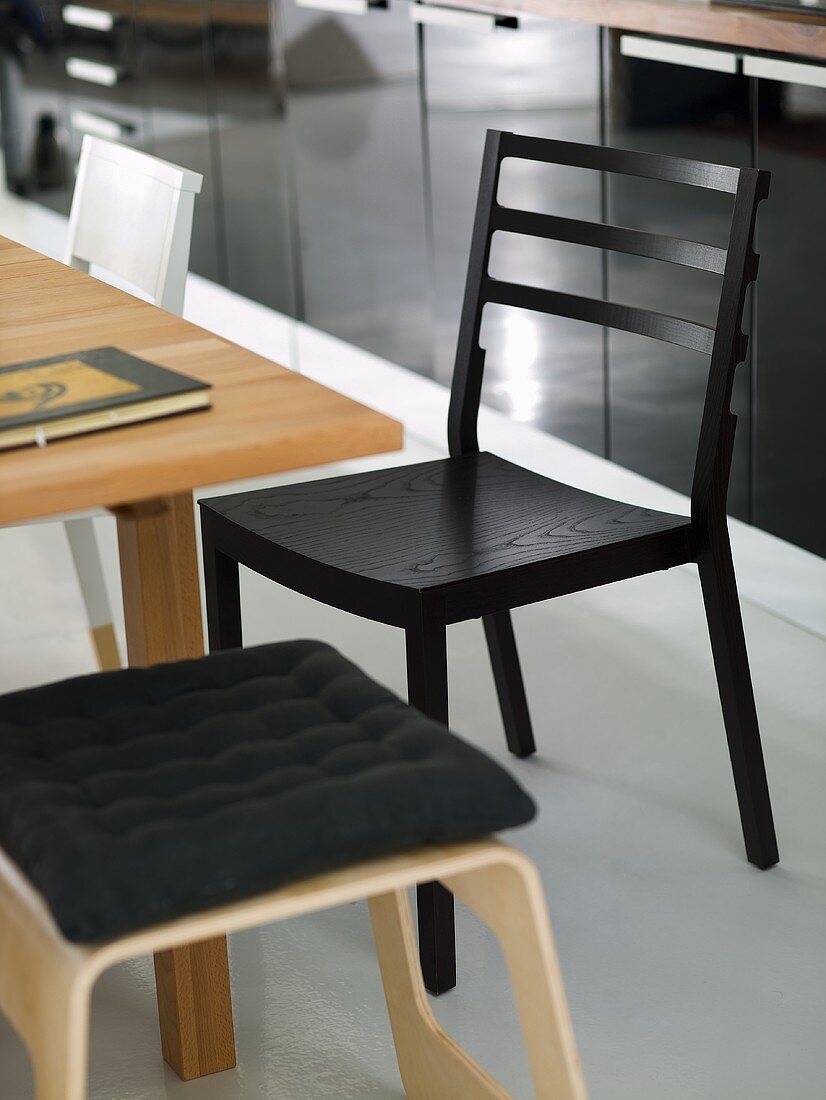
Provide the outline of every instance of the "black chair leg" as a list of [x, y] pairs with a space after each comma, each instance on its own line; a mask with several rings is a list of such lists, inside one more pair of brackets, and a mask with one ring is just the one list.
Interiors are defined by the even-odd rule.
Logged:
[[762, 870], [777, 864], [779, 857], [744, 634], [740, 607], [727, 530], [718, 533], [715, 543], [699, 556], [698, 564], [721, 702], [748, 860]]
[[[429, 717], [446, 725], [448, 721], [448, 697], [446, 631], [444, 623], [434, 616], [423, 616], [406, 630], [406, 648], [409, 703]], [[420, 958], [425, 986], [433, 994], [441, 994], [456, 986], [455, 928], [453, 895], [439, 883], [420, 884], [417, 889], [417, 903]]]
[[242, 628], [238, 563], [217, 550], [203, 533], [203, 552], [209, 652], [225, 649], [240, 648], [242, 644]]
[[525, 758], [535, 753], [536, 748], [510, 613], [505, 611], [483, 617], [484, 628], [509, 750], [518, 757]]

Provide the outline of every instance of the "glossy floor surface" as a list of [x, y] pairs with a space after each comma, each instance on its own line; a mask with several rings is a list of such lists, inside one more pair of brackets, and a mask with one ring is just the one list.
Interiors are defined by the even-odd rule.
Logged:
[[[697, 580], [688, 570], [677, 570], [516, 612], [515, 619], [540, 752], [525, 763], [507, 757], [479, 623], [449, 629], [453, 726], [511, 767], [540, 803], [540, 819], [511, 838], [538, 862], [545, 882], [586, 1076], [593, 1100], [820, 1100], [826, 1075], [823, 1027], [826, 1020], [826, 844], [825, 641], [748, 604], [744, 611], [781, 848], [782, 866], [763, 874], [745, 863]], [[140, 960], [103, 977], [93, 1002], [92, 1100], [387, 1100], [401, 1095], [365, 907], [356, 906], [233, 937], [231, 947], [239, 1058], [237, 1071], [185, 1085], [160, 1063], [150, 961]], [[87, 671], [93, 663], [62, 530], [49, 524], [1, 533], [0, 544], [0, 691]], [[440, 1020], [521, 1099], [532, 1095], [501, 959], [487, 933], [467, 913], [459, 913], [460, 986], [435, 1004]], [[323, 608], [246, 573], [243, 591], [247, 643], [306, 635], [331, 641], [395, 690], [405, 690], [401, 632]], [[23, 1047], [0, 1021], [0, 1094], [4, 1100], [31, 1100], [33, 1087]], [[99, 521], [113, 592], [117, 587], [113, 531], [106, 519]], [[433, 450], [413, 441], [403, 457], [416, 462], [434, 456]], [[333, 474], [380, 464], [375, 458], [324, 471]]]

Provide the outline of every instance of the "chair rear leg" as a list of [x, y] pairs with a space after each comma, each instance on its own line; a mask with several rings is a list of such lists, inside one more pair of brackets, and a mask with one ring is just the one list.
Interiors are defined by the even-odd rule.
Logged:
[[[409, 703], [428, 717], [443, 724], [448, 724], [448, 697], [446, 631], [444, 624], [435, 615], [423, 615], [406, 629], [406, 648]], [[420, 884], [417, 889], [417, 901], [420, 956], [425, 985], [430, 992], [437, 995], [452, 989], [456, 983], [455, 926], [453, 899], [440, 883]]]
[[585, 1100], [586, 1092], [542, 885], [538, 872], [527, 857], [505, 848], [506, 857], [480, 869], [445, 878], [445, 882], [455, 894], [487, 923], [499, 940], [507, 963], [538, 1100]]
[[86, 611], [90, 634], [100, 671], [118, 669], [122, 667], [99, 549], [92, 518], [67, 520], [64, 524], [74, 565]]
[[510, 611], [505, 611], [482, 617], [492, 668], [509, 750], [518, 757], [524, 758], [533, 754], [536, 748], [514, 634]]
[[779, 857], [743, 627], [728, 534], [724, 531], [697, 559], [714, 661], [748, 860], [762, 870], [777, 864]]

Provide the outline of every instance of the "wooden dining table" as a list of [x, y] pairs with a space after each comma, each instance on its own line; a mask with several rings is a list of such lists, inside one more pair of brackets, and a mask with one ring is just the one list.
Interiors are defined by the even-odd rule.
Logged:
[[[0, 452], [0, 526], [101, 507], [116, 516], [129, 665], [138, 666], [202, 655], [204, 646], [192, 489], [398, 449], [403, 442], [400, 423], [158, 308], [0, 236], [0, 365], [112, 345], [145, 359], [212, 384], [211, 409], [53, 442], [47, 445]], [[226, 941], [222, 937], [155, 956], [155, 967], [163, 1057], [184, 1080], [234, 1067], [235, 1049]]]

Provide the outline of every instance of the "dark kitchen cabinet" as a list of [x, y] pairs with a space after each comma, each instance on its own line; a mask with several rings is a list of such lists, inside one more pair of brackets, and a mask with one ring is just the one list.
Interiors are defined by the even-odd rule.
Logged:
[[215, 118], [221, 161], [221, 197], [226, 238], [227, 285], [233, 290], [290, 316], [296, 312], [289, 153], [285, 111], [285, 83], [271, 12], [275, 14], [273, 0], [211, 0]]
[[416, 29], [410, 23], [407, 3], [394, 0], [387, 6], [370, 6], [351, 0], [352, 14], [323, 10], [322, 0], [316, 0], [312, 11], [293, 0], [282, 0], [283, 60], [288, 89], [288, 122], [300, 259], [303, 317], [309, 323], [397, 363], [428, 374], [431, 369], [432, 346]]
[[79, 155], [83, 137], [87, 133], [144, 150], [150, 145], [150, 118], [139, 77], [141, 32], [138, 0], [88, 0], [82, 5], [62, 6], [63, 30], [63, 62], [66, 82], [69, 145], [73, 166]]
[[[739, 60], [732, 54], [611, 32], [609, 37], [610, 83], [608, 142], [615, 146], [740, 166], [752, 162], [750, 81], [739, 72]], [[610, 457], [618, 463], [684, 493], [689, 493], [709, 366], [708, 356], [628, 333], [612, 332], [609, 337]], [[731, 204], [731, 196], [619, 176], [608, 179], [609, 219], [616, 224], [726, 246]], [[714, 325], [720, 283], [719, 276], [614, 253], [609, 258], [609, 295], [616, 300]], [[732, 405], [738, 421], [728, 504], [729, 513], [748, 520], [751, 513], [752, 354], [737, 370]], [[669, 60], [653, 60], [641, 55], [651, 51]]]
[[60, 4], [52, 0], [7, 13], [3, 28], [5, 41], [0, 61], [0, 103], [3, 119], [3, 146], [7, 187], [14, 193], [29, 198], [62, 214], [67, 213], [70, 205], [72, 176], [68, 145], [68, 127], [63, 49], [63, 24]]
[[823, 363], [826, 344], [826, 251], [826, 67], [751, 56], [743, 64], [758, 78], [758, 165], [772, 171], [771, 198], [761, 206], [757, 231], [757, 248], [760, 254], [760, 275], [757, 288], [755, 430], [755, 524], [760, 527], [820, 555], [826, 555], [826, 370]]
[[[455, 12], [455, 25], [424, 25], [424, 64], [433, 219], [436, 319], [436, 376], [448, 383], [452, 370], [485, 132], [488, 128], [597, 144], [600, 140], [601, 96], [599, 33], [597, 28], [520, 17], [518, 27], [496, 26], [477, 13]], [[604, 341], [599, 327], [489, 304], [483, 317], [481, 341], [486, 353], [483, 400], [517, 420], [543, 429], [597, 453], [604, 454]], [[600, 252], [499, 232], [493, 242], [490, 271], [493, 276], [600, 298], [602, 291], [602, 262]], [[504, 161], [499, 196], [508, 205], [594, 221], [601, 218], [601, 178], [595, 173], [566, 167]], [[416, 13], [427, 19], [426, 7]]]
[[203, 192], [196, 198], [190, 258], [190, 270], [213, 281], [224, 283], [227, 278], [226, 244], [220, 190], [221, 167], [212, 101], [213, 40], [209, 0], [165, 0], [162, 5], [155, 0], [135, 0], [138, 14], [139, 60], [135, 84], [151, 120], [148, 147], [154, 155], [203, 174]]

